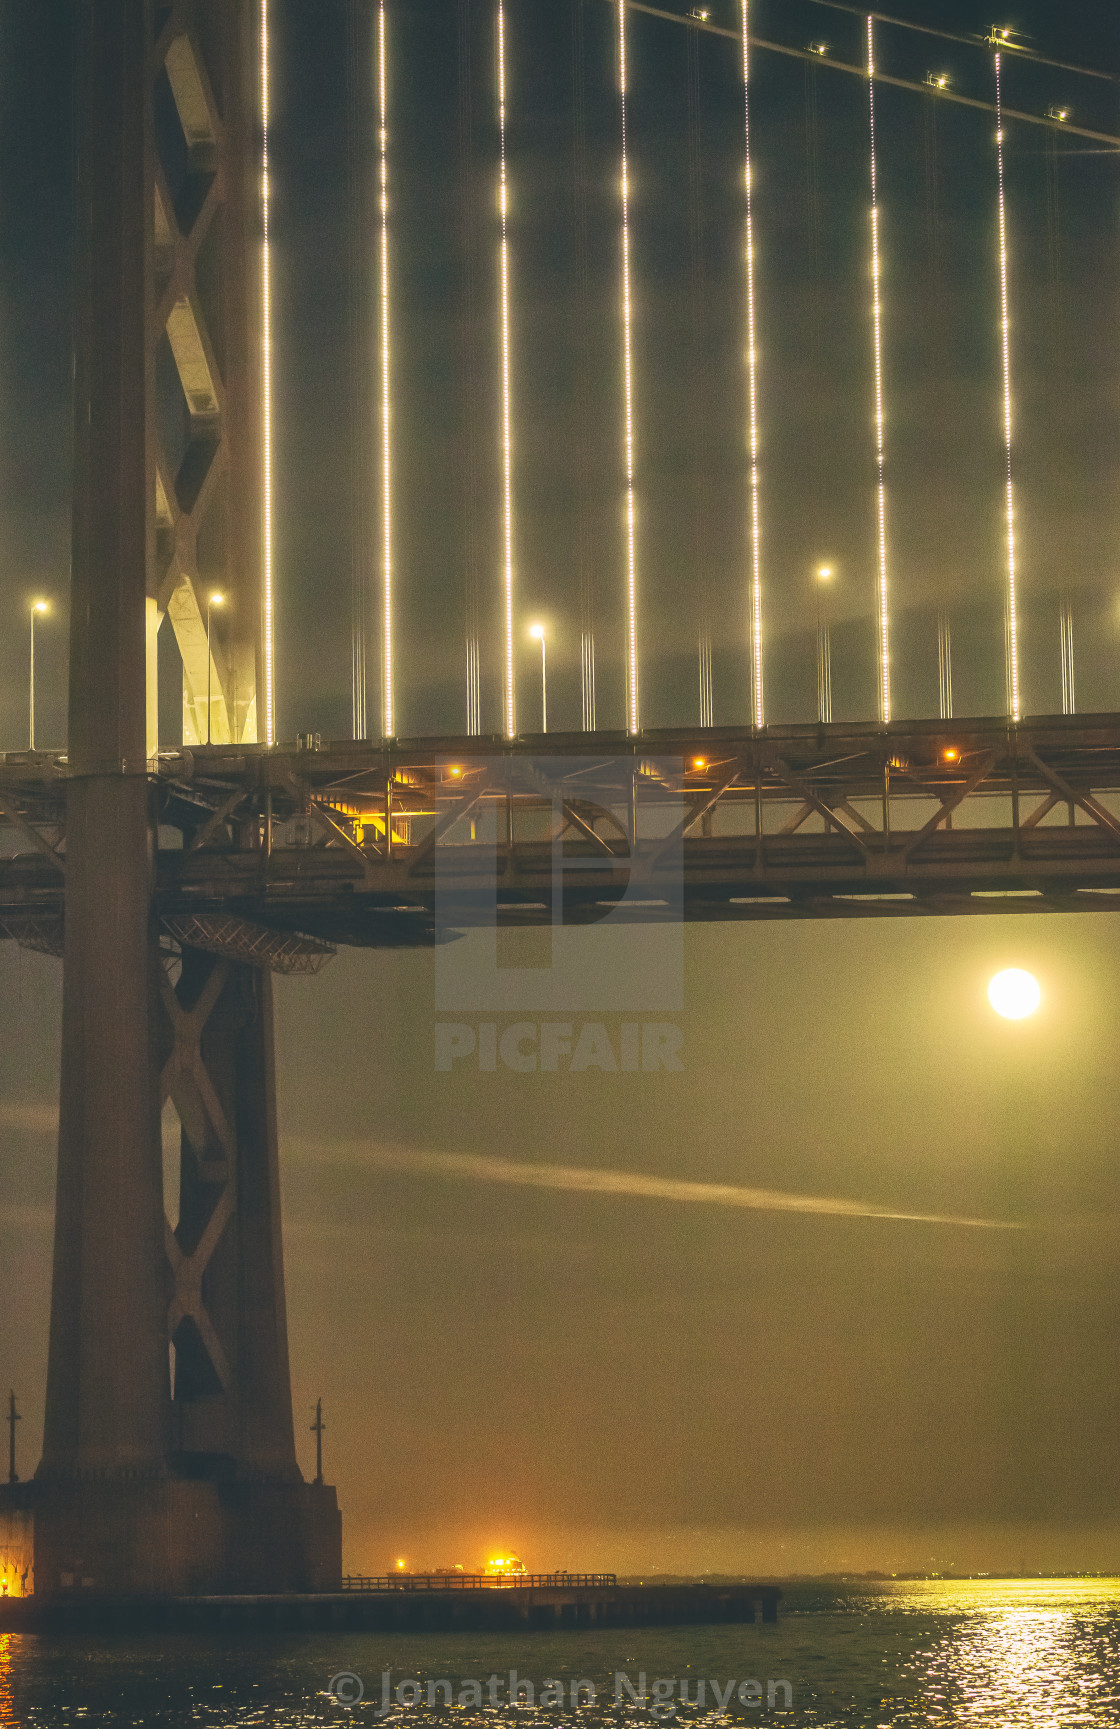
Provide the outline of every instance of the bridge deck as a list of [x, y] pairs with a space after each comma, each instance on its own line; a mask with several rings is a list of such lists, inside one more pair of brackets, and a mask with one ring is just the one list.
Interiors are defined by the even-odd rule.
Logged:
[[[623, 734], [561, 735], [516, 740], [457, 738], [304, 748], [214, 747], [162, 752], [151, 778], [159, 816], [157, 911], [173, 924], [227, 917], [337, 943], [376, 947], [429, 943], [471, 924], [530, 925], [564, 922], [832, 918], [1120, 909], [1120, 715], [1036, 718], [1014, 727], [992, 720], [875, 725]], [[0, 769], [0, 931], [40, 947], [58, 946], [62, 905], [67, 767], [64, 755], [8, 755]]]

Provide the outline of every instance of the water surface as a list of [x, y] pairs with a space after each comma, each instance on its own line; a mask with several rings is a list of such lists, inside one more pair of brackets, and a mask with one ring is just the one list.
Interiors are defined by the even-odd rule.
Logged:
[[[947, 1729], [958, 1724], [1020, 1729], [1116, 1729], [1120, 1722], [1120, 1580], [938, 1582], [789, 1587], [782, 1620], [775, 1626], [523, 1633], [152, 1636], [101, 1640], [0, 1634], [0, 1724], [15, 1729], [148, 1725], [169, 1729], [385, 1723], [392, 1729], [442, 1724], [471, 1729], [612, 1724], [625, 1729], [656, 1723], [767, 1722], [840, 1729]], [[365, 1692], [349, 1710], [328, 1692], [332, 1676], [357, 1676]], [[508, 1704], [510, 1670], [533, 1685], [535, 1704]], [[426, 1706], [428, 1683], [448, 1682], [454, 1703]], [[649, 1703], [635, 1702], [615, 1678], [622, 1673], [637, 1692], [644, 1671]], [[540, 1689], [550, 1683], [563, 1686], [565, 1705], [539, 1703]], [[671, 1684], [674, 1702], [651, 1713], [652, 1695]], [[381, 1717], [383, 1671], [390, 1672], [388, 1713]], [[359, 1683], [343, 1679], [336, 1688], [352, 1698]], [[712, 1692], [729, 1701], [722, 1716]]]

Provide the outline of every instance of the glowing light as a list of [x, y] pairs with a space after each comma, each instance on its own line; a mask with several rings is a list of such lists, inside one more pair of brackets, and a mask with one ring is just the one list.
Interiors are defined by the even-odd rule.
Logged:
[[1018, 651], [1017, 582], [1013, 466], [1013, 429], [1009, 299], [1009, 272], [1003, 150], [1001, 57], [998, 52], [994, 56], [996, 92], [999, 255], [1000, 269], [1000, 308], [1003, 386], [1003, 409], [1006, 470], [1007, 626], [1006, 630], [1007, 660], [1008, 707], [1011, 719], [1016, 722], [1021, 718]]
[[262, 270], [261, 275], [262, 349], [262, 499], [263, 611], [264, 741], [269, 747], [275, 743], [275, 673], [272, 474], [273, 466], [270, 211], [270, 63], [269, 0], [260, 0], [260, 89], [262, 134], [261, 167]]
[[380, 381], [382, 532], [382, 690], [383, 702], [382, 731], [386, 738], [394, 736], [393, 593], [391, 387], [388, 166], [387, 23], [385, 0], [380, 0], [378, 27], [379, 171], [380, 223]]
[[829, 44], [822, 41], [813, 41], [808, 44], [808, 52], [818, 56], [826, 56], [829, 52]]
[[630, 734], [637, 734], [639, 727], [637, 620], [637, 579], [633, 375], [632, 309], [627, 120], [628, 69], [627, 59], [626, 0], [618, 0], [619, 83], [621, 148], [621, 277], [623, 340], [623, 376], [627, 613], [627, 727]]
[[225, 597], [222, 593], [214, 591], [208, 598], [208, 605], [212, 607], [219, 607], [225, 604]]
[[491, 1558], [487, 1563], [486, 1569], [488, 1573], [495, 1573], [502, 1574], [506, 1573], [521, 1574], [525, 1572], [524, 1564], [519, 1557], [512, 1555]]
[[535, 624], [530, 627], [529, 635], [536, 640], [542, 640], [545, 634], [543, 625]]
[[925, 81], [927, 85], [934, 89], [943, 90], [948, 88], [951, 81], [948, 75], [943, 73], [935, 73], [931, 71], [927, 73]]
[[749, 28], [750, 0], [741, 0], [742, 61], [744, 105], [745, 190], [748, 410], [751, 565], [751, 638], [752, 716], [755, 728], [764, 726], [764, 701], [762, 648], [761, 565], [759, 457], [755, 272], [754, 268], [752, 162], [750, 132], [750, 61]]
[[891, 708], [886, 507], [881, 275], [875, 112], [874, 16], [867, 15], [867, 66], [869, 98], [871, 212], [871, 259], [877, 485], [878, 576], [878, 656], [879, 718], [885, 724], [891, 720]]
[[693, 759], [693, 768], [696, 770], [704, 770], [707, 766], [707, 760], [702, 757], [697, 757]]
[[1041, 991], [1036, 979], [1024, 970], [1012, 968], [1003, 970], [992, 978], [988, 987], [988, 998], [993, 1009], [1004, 1018], [1015, 1020], [1023, 1019], [1034, 1013], [1041, 1004]]
[[506, 37], [504, 0], [498, 0], [497, 14], [499, 122], [499, 190], [500, 236], [499, 261], [500, 301], [502, 493], [503, 525], [503, 577], [505, 644], [505, 725], [507, 738], [514, 738], [516, 730], [514, 663], [514, 557], [513, 532], [510, 277], [508, 225]]
[[406, 1565], [405, 1559], [398, 1559], [396, 1562], [396, 1566], [399, 1570], [403, 1570]]
[[942, 752], [943, 760], [949, 763], [954, 763], [958, 761], [960, 757], [960, 751], [954, 747], [947, 747]]
[[49, 603], [44, 600], [39, 600], [32, 603], [31, 611], [36, 614], [44, 614], [50, 611]]
[[832, 567], [826, 566], [821, 566], [818, 570], [817, 575], [819, 580], [827, 581], [831, 579], [834, 573]]

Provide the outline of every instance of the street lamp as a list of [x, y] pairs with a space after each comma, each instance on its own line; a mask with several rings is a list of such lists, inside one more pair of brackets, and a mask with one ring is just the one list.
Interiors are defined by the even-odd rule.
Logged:
[[534, 624], [530, 629], [530, 634], [532, 638], [540, 641], [541, 649], [542, 696], [542, 733], [547, 733], [547, 682], [546, 639], [545, 630], [543, 624]]
[[818, 705], [818, 719], [823, 724], [832, 722], [832, 710], [830, 638], [829, 628], [823, 614], [822, 595], [826, 586], [832, 579], [834, 573], [832, 567], [823, 564], [816, 573], [817, 665]]
[[30, 612], [30, 651], [29, 674], [29, 750], [33, 752], [35, 748], [35, 625], [37, 616], [46, 615], [50, 609], [48, 601], [40, 599], [31, 603]]
[[211, 641], [211, 611], [213, 607], [221, 607], [225, 602], [225, 596], [219, 592], [212, 592], [207, 598], [206, 621], [207, 671], [207, 744], [211, 744], [212, 700], [212, 666]]

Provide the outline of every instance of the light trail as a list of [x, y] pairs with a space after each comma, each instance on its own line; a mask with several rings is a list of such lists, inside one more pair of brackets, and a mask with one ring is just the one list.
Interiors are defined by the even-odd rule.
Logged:
[[382, 529], [382, 731], [386, 738], [394, 737], [393, 575], [392, 502], [391, 376], [389, 254], [387, 51], [386, 0], [380, 0], [378, 26], [379, 168], [380, 226], [380, 378]]
[[760, 729], [764, 726], [764, 698], [762, 648], [761, 557], [759, 460], [755, 271], [753, 225], [753, 186], [750, 126], [750, 43], [749, 28], [750, 0], [741, 0], [742, 63], [744, 100], [745, 225], [749, 466], [751, 558], [751, 648], [752, 714], [754, 726]]
[[1013, 432], [1009, 301], [1009, 273], [1004, 172], [1001, 67], [1001, 54], [994, 55], [996, 89], [998, 205], [1001, 340], [1002, 356], [1004, 437], [1006, 464], [1007, 623], [1006, 628], [1008, 703], [1010, 718], [1017, 723], [1021, 717], [1018, 654], [1017, 586], [1013, 468]]
[[870, 175], [871, 199], [871, 259], [877, 485], [877, 584], [879, 719], [885, 725], [891, 720], [891, 706], [886, 507], [886, 471], [883, 372], [881, 271], [875, 109], [874, 17], [867, 15], [867, 72], [869, 97]]
[[621, 163], [621, 270], [625, 489], [627, 618], [627, 731], [634, 736], [639, 730], [636, 520], [633, 393], [633, 339], [629, 172], [627, 126], [628, 67], [627, 58], [626, 0], [618, 0], [619, 93], [620, 101]]
[[499, 185], [500, 235], [499, 263], [500, 299], [502, 487], [503, 529], [503, 583], [505, 638], [505, 727], [507, 739], [516, 735], [514, 656], [514, 559], [513, 536], [510, 277], [506, 127], [507, 105], [505, 13], [504, 0], [498, 0], [497, 15], [500, 174]]
[[261, 165], [262, 274], [261, 279], [262, 313], [262, 509], [263, 613], [264, 741], [267, 746], [275, 745], [275, 668], [272, 475], [273, 461], [270, 215], [270, 61], [269, 0], [260, 0], [260, 89], [262, 134]]
[[365, 1140], [287, 1140], [289, 1153], [307, 1162], [392, 1171], [424, 1177], [556, 1191], [607, 1198], [629, 1198], [747, 1210], [1000, 1231], [1029, 1229], [1025, 1222], [953, 1214], [931, 1213], [845, 1198], [803, 1194], [661, 1176], [646, 1172], [512, 1161], [500, 1157], [429, 1150]]

